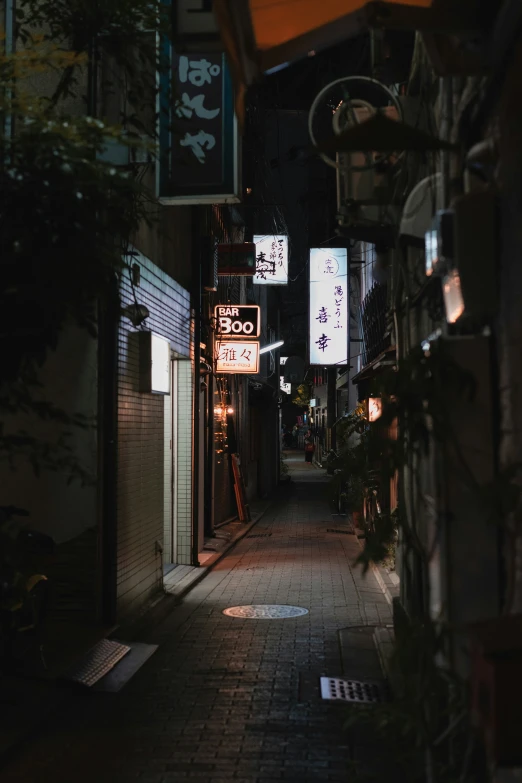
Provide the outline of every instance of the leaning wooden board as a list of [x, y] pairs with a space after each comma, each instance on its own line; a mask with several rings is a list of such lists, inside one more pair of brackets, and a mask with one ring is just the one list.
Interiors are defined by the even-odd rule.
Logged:
[[247, 522], [251, 521], [251, 517], [249, 507], [247, 502], [244, 483], [238, 458], [236, 454], [231, 454], [231, 460], [233, 469], [234, 485], [238, 510], [238, 515], [241, 522]]

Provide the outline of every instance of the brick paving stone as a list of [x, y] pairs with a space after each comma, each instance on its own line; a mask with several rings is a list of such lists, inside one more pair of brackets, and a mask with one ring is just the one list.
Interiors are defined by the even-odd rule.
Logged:
[[[283, 488], [279, 499], [258, 523], [254, 533], [273, 533], [269, 538], [244, 538], [185, 598], [146, 640], [160, 645], [157, 652], [119, 694], [86, 693], [69, 713], [56, 716], [1, 773], [2, 780], [35, 783], [124, 783], [135, 780], [145, 783], [171, 783], [191, 780], [210, 783], [283, 783], [287, 781], [348, 781], [352, 776], [349, 741], [342, 727], [345, 714], [340, 707], [320, 700], [318, 696], [299, 703], [300, 675], [336, 675], [342, 672], [338, 631], [354, 625], [374, 625], [391, 623], [391, 611], [371, 571], [365, 578], [353, 564], [361, 548], [353, 536], [326, 534], [326, 528], [335, 526], [325, 500], [327, 494], [321, 472], [299, 461], [292, 484]], [[289, 604], [308, 608], [309, 614], [293, 619], [257, 620], [231, 618], [221, 614], [226, 607], [254, 603]]]

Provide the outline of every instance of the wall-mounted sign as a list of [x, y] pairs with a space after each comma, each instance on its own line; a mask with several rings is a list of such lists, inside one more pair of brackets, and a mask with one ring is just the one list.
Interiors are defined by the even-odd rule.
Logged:
[[138, 332], [139, 346], [139, 361], [140, 381], [139, 386], [140, 392], [170, 395], [170, 344], [168, 340], [151, 332]]
[[291, 383], [288, 383], [284, 381], [284, 375], [280, 376], [280, 390], [287, 394], [291, 394]]
[[245, 337], [254, 338], [258, 337], [260, 333], [260, 307], [257, 305], [241, 305], [237, 306], [229, 305], [217, 305], [214, 310], [214, 315], [216, 323], [216, 331], [219, 337], [233, 338], [236, 337], [245, 339]]
[[259, 370], [259, 341], [240, 341], [234, 340], [228, 342], [222, 341], [216, 342], [216, 373], [243, 373], [256, 374]]
[[254, 276], [256, 269], [256, 247], [254, 243], [240, 243], [236, 244], [220, 244], [217, 246], [218, 256], [218, 275], [231, 275]]
[[309, 330], [309, 361], [311, 365], [346, 365], [348, 360], [348, 305], [347, 252], [346, 248], [316, 248], [310, 250]]
[[311, 400], [310, 398], [309, 405], [311, 407], [316, 407], [316, 400], [317, 399], [313, 398]]
[[264, 235], [254, 235], [254, 241], [256, 248], [256, 273], [253, 280], [254, 284], [285, 285], [288, 283], [288, 237], [283, 235], [276, 235], [272, 236]]
[[237, 203], [240, 199], [239, 168], [239, 145], [230, 73], [223, 52], [173, 54], [169, 40], [163, 40], [162, 57], [171, 64], [170, 78], [167, 68], [160, 78], [160, 160], [158, 168], [158, 194], [163, 204]]

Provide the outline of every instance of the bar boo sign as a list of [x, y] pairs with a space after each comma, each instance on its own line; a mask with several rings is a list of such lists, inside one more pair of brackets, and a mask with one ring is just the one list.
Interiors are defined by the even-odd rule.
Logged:
[[229, 339], [234, 337], [243, 338], [247, 337], [254, 338], [258, 337], [260, 333], [260, 307], [257, 305], [245, 305], [241, 306], [223, 305], [216, 305], [214, 313], [217, 332], [219, 336], [225, 336]]

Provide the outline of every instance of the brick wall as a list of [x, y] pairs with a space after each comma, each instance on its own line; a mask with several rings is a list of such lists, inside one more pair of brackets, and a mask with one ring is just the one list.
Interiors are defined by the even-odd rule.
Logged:
[[[139, 355], [136, 329], [127, 318], [120, 321], [118, 369], [118, 445], [117, 534], [118, 538], [117, 579], [118, 613], [119, 618], [138, 610], [141, 604], [161, 586], [162, 570], [161, 556], [156, 550], [156, 542], [164, 543], [165, 487], [164, 451], [165, 447], [164, 410], [165, 404], [163, 396], [139, 393]], [[169, 339], [172, 351], [179, 357], [190, 357], [190, 306], [188, 292], [139, 253], [135, 259], [140, 266], [141, 276], [140, 285], [135, 291], [138, 302], [145, 305], [151, 313], [144, 327]], [[124, 275], [121, 287], [122, 307], [134, 303], [134, 296], [128, 275]], [[182, 384], [184, 390], [191, 382], [191, 362], [185, 359], [178, 363], [184, 368]], [[184, 444], [189, 444], [190, 428], [186, 428], [180, 435]], [[187, 468], [177, 468], [185, 478]]]

